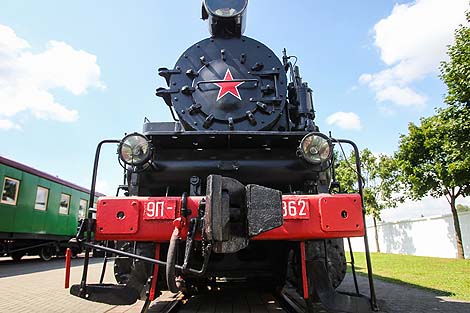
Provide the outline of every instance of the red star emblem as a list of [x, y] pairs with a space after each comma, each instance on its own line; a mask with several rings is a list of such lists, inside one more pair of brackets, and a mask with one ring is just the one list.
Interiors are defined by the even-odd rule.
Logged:
[[224, 82], [214, 83], [216, 85], [220, 88], [218, 94], [216, 102], [217, 101], [218, 101], [227, 94], [231, 94], [240, 100], [242, 100], [239, 93], [238, 89], [238, 85], [239, 86], [245, 82], [233, 82], [233, 77], [229, 68], [227, 70], [224, 77]]

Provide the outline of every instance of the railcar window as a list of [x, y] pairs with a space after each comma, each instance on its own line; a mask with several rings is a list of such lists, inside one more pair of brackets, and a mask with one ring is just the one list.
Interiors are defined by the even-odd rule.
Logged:
[[2, 194], [1, 203], [3, 203], [11, 205], [16, 205], [17, 201], [18, 191], [19, 191], [20, 181], [12, 178], [6, 177], [5, 177], [4, 181]]
[[70, 200], [71, 196], [67, 194], [63, 194], [62, 192], [61, 197], [59, 210], [59, 214], [61, 214], [68, 215], [69, 213]]
[[85, 213], [88, 205], [88, 201], [83, 199], [80, 199], [78, 215], [78, 218], [79, 220], [85, 218]]
[[36, 198], [35, 205], [35, 209], [45, 211], [47, 207], [48, 194], [49, 190], [46, 188], [39, 186], [38, 185]]

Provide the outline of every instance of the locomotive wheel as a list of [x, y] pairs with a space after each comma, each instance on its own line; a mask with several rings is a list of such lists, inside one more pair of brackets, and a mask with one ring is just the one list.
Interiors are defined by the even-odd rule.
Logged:
[[329, 275], [330, 281], [332, 282], [333, 288], [337, 288], [341, 283], [345, 276], [347, 268], [346, 260], [344, 252], [344, 248], [343, 239], [326, 239], [328, 240], [311, 241], [306, 243], [306, 250], [307, 260], [325, 259], [325, 249], [326, 247], [327, 263], [327, 267]]
[[[327, 253], [328, 259], [327, 261], [329, 278], [332, 284], [333, 288], [337, 288], [341, 283], [345, 276], [347, 267], [345, 258], [343, 240], [341, 239], [330, 239], [326, 240], [322, 240], [306, 242], [307, 274], [310, 275], [308, 269], [310, 265], [311, 261], [320, 259], [325, 261], [325, 246]], [[294, 287], [295, 285], [300, 293], [301, 290], [302, 282], [301, 277], [300, 250], [291, 250], [289, 254], [287, 270], [287, 279]]]
[[[130, 278], [130, 274], [132, 270], [133, 264], [133, 260], [127, 257], [119, 257], [119, 256], [115, 259], [114, 264], [114, 274], [116, 281], [120, 284], [127, 284]], [[130, 242], [126, 242], [120, 245], [122, 246], [118, 248], [119, 250], [127, 252], [131, 252], [131, 247]]]
[[[145, 298], [143, 291], [148, 279], [151, 274], [152, 266], [142, 261], [132, 259], [125, 257], [117, 257], [114, 262], [114, 273], [116, 281], [120, 284], [126, 285], [136, 290], [141, 296], [141, 298]], [[153, 245], [137, 244], [136, 253], [143, 256], [149, 257], [153, 257]], [[132, 242], [126, 242], [124, 243], [118, 243], [118, 247], [121, 246], [120, 250], [128, 252], [132, 252], [134, 243]]]
[[54, 251], [52, 247], [50, 246], [44, 246], [46, 247], [42, 247], [39, 253], [39, 257], [44, 261], [50, 261], [54, 255]]

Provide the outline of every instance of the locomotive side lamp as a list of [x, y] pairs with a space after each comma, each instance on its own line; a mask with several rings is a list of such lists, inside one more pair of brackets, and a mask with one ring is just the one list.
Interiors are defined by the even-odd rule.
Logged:
[[133, 166], [138, 166], [143, 164], [150, 160], [152, 154], [153, 148], [150, 143], [148, 139], [143, 135], [138, 133], [133, 133], [124, 137], [121, 141], [118, 148], [118, 153], [119, 157], [125, 164]]
[[319, 133], [309, 133], [302, 139], [298, 151], [299, 155], [307, 162], [313, 164], [321, 164], [331, 159], [332, 153], [332, 144], [330, 140], [326, 135]]
[[203, 0], [202, 7], [202, 19], [204, 20], [209, 19], [209, 31], [213, 37], [221, 37], [225, 38], [240, 37], [244, 32], [246, 24], [246, 12], [248, 0]]

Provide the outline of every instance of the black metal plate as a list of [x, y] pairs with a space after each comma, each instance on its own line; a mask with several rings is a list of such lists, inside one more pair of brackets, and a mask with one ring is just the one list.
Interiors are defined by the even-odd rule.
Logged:
[[268, 151], [277, 148], [295, 151], [302, 139], [309, 132], [284, 132], [262, 131], [240, 131], [236, 132], [226, 131], [190, 131], [184, 132], [162, 131], [154, 131], [155, 127], [149, 125], [154, 123], [144, 124], [144, 134], [150, 138], [157, 149], [162, 148], [177, 148], [179, 149], [192, 147], [194, 150], [201, 149], [212, 149], [234, 148], [245, 149], [257, 148]]
[[[220, 38], [211, 38], [200, 41], [186, 50], [176, 63], [175, 69], [179, 70], [179, 74], [172, 74], [170, 80], [170, 87], [174, 92], [171, 98], [172, 105], [186, 128], [197, 130], [256, 130], [271, 129], [284, 111], [287, 88], [286, 73], [280, 61], [270, 49], [263, 44], [253, 39], [244, 36], [240, 38], [224, 39]], [[232, 93], [216, 84], [233, 80], [241, 84], [232, 88]], [[261, 101], [265, 106], [257, 104]]]

